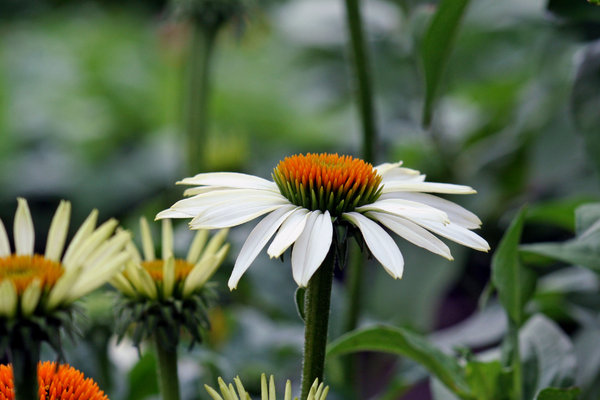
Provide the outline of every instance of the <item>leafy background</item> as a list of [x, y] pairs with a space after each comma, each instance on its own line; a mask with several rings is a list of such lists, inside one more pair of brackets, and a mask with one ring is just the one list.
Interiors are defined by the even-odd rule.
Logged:
[[[427, 34], [437, 2], [416, 0], [363, 1], [372, 61], [379, 132], [378, 161], [404, 160], [406, 166], [427, 172], [429, 179], [475, 186], [479, 195], [453, 199], [477, 213], [485, 223], [480, 233], [495, 249], [519, 206], [529, 203], [522, 243], [564, 241], [586, 230], [575, 231], [575, 208], [598, 199], [600, 75], [600, 10], [582, 0], [481, 0], [464, 3], [464, 18], [446, 18], [436, 23], [455, 36]], [[0, 5], [0, 218], [10, 226], [18, 195], [29, 199], [36, 223], [37, 245], [41, 249], [52, 212], [61, 197], [73, 201], [73, 230], [94, 207], [104, 219], [114, 215], [136, 234], [139, 215], [151, 217], [182, 194], [173, 183], [184, 175], [185, 142], [180, 127], [188, 26], [172, 17], [164, 1], [147, 2], [7, 0]], [[341, 1], [333, 0], [252, 2], [242, 26], [228, 26], [219, 36], [215, 57], [211, 121], [206, 164], [210, 170], [236, 170], [267, 177], [278, 160], [288, 154], [325, 151], [360, 154], [359, 123], [354, 103]], [[213, 313], [213, 327], [205, 344], [182, 355], [184, 394], [189, 400], [206, 398], [201, 385], [239, 374], [250, 389], [257, 389], [259, 372], [276, 373], [277, 377], [298, 379], [303, 326], [295, 311], [290, 265], [260, 256], [234, 293], [228, 292], [224, 283], [249, 226], [231, 231], [233, 250], [218, 277], [222, 303]], [[493, 296], [486, 308], [477, 308], [490, 278], [491, 256], [453, 246], [454, 263], [399, 242], [408, 266], [403, 281], [392, 281], [375, 262], [367, 268], [362, 326], [381, 322], [426, 334], [446, 352], [461, 346], [492, 351], [506, 332], [505, 316]], [[520, 334], [536, 339], [536, 330], [555, 332], [558, 339], [543, 344], [547, 354], [564, 351], [575, 360], [561, 369], [548, 360], [540, 377], [570, 372], [587, 400], [599, 396], [600, 353], [598, 349], [598, 278], [590, 270], [564, 265], [582, 265], [581, 259], [558, 257], [563, 264], [549, 263], [550, 250], [533, 248], [523, 256], [535, 267], [537, 286], [525, 308], [526, 314], [541, 313], [527, 323]], [[156, 398], [153, 355], [146, 351], [141, 358], [126, 342], [117, 347], [111, 336], [111, 292], [88, 298], [83, 341], [70, 344], [68, 361], [96, 379], [113, 400]], [[425, 371], [407, 359], [371, 353], [360, 353], [360, 398], [411, 399], [445, 398], [444, 389], [435, 381], [424, 383]], [[331, 338], [339, 337], [346, 296], [341, 270], [334, 285]], [[337, 357], [328, 366], [333, 399], [344, 398]], [[177, 243], [182, 250], [190, 237], [183, 223], [177, 231]], [[423, 125], [425, 103], [431, 108], [431, 123]]]

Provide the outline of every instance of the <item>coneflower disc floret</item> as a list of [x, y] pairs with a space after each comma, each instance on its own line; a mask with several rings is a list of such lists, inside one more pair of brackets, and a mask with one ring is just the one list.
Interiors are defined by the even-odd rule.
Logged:
[[357, 207], [375, 202], [381, 194], [382, 188], [380, 176], [371, 164], [348, 155], [343, 155], [323, 153], [319, 154], [309, 153], [287, 157], [275, 167], [272, 176], [280, 191], [291, 203], [313, 211], [329, 211], [333, 216], [338, 216], [345, 212], [353, 211]]

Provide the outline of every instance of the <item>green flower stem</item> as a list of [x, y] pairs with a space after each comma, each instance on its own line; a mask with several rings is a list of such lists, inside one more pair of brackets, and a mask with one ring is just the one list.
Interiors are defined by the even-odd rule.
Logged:
[[177, 356], [176, 347], [170, 346], [165, 346], [158, 337], [154, 337], [157, 359], [157, 372], [159, 380], [161, 394], [163, 400], [180, 400], [179, 383], [177, 369]]
[[187, 143], [187, 166], [189, 174], [194, 174], [205, 169], [205, 155], [204, 150], [206, 146], [208, 125], [208, 110], [210, 95], [210, 73], [213, 50], [218, 29], [206, 27], [197, 22], [192, 22], [192, 33], [188, 63], [187, 92], [184, 113], [184, 127]]
[[368, 53], [364, 35], [360, 10], [359, 0], [345, 0], [347, 23], [351, 43], [353, 63], [356, 76], [356, 86], [362, 125], [363, 137], [363, 152], [362, 156], [364, 160], [371, 163], [375, 161], [375, 150], [377, 147], [377, 137], [370, 66]]
[[321, 382], [323, 378], [326, 351], [331, 292], [332, 288], [334, 264], [335, 258], [335, 244], [333, 244], [325, 260], [309, 281], [305, 296], [305, 340], [303, 366], [301, 400], [306, 400], [308, 396], [311, 386], [317, 377]]
[[511, 321], [509, 321], [509, 339], [512, 349], [512, 368], [513, 380], [512, 378], [513, 386], [513, 399], [520, 400], [523, 398], [523, 378], [519, 340], [519, 330], [518, 325]]
[[15, 400], [39, 400], [37, 373], [37, 368], [40, 357], [40, 343], [24, 345], [24, 343], [18, 343], [17, 345], [13, 345], [10, 350], [11, 360], [13, 372], [15, 395]]

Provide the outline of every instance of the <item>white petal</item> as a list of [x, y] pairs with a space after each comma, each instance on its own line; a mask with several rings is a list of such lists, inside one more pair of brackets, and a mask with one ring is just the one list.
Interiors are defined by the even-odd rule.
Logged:
[[192, 218], [196, 215], [185, 211], [167, 209], [160, 212], [155, 216], [155, 220], [157, 220], [166, 218], [173, 219], [188, 218]]
[[59, 261], [63, 251], [69, 224], [71, 209], [71, 203], [66, 201], [61, 201], [52, 220], [48, 235], [46, 246], [45, 257], [54, 261]]
[[148, 222], [145, 217], [140, 217], [140, 227], [142, 239], [142, 245], [145, 261], [151, 261], [155, 260], [155, 251], [152, 236], [151, 230]]
[[383, 187], [382, 193], [388, 193], [397, 191], [418, 192], [442, 193], [457, 194], [473, 194], [477, 192], [469, 186], [467, 186], [443, 183], [410, 181], [400, 181], [394, 180], [384, 184]]
[[333, 236], [333, 227], [329, 212], [314, 211], [309, 214], [304, 230], [295, 243], [292, 252], [291, 260], [294, 280], [301, 287], [307, 286], [310, 279], [325, 259], [331, 246]]
[[473, 213], [455, 203], [433, 195], [423, 193], [405, 192], [394, 192], [383, 194], [378, 200], [390, 199], [394, 198], [399, 199], [403, 199], [423, 203], [441, 210], [447, 214], [451, 222], [456, 223], [468, 229], [478, 229], [481, 225], [481, 220]]
[[378, 165], [374, 167], [378, 174], [382, 176], [386, 174], [387, 172], [399, 167], [404, 163], [401, 161], [398, 162], [394, 163], [385, 163]]
[[447, 245], [435, 236], [425, 229], [414, 223], [402, 218], [387, 213], [369, 212], [365, 215], [378, 221], [403, 238], [416, 245], [448, 259], [453, 260], [450, 250]]
[[272, 258], [280, 257], [285, 251], [290, 246], [296, 241], [305, 228], [307, 219], [309, 214], [308, 210], [304, 208], [299, 208], [292, 212], [283, 223], [272, 242], [267, 251], [268, 255]]
[[166, 260], [173, 256], [173, 230], [172, 223], [170, 219], [163, 219], [162, 222], [162, 259]]
[[452, 223], [445, 225], [431, 221], [419, 221], [418, 224], [431, 231], [437, 234], [462, 245], [478, 250], [486, 252], [490, 249], [489, 245], [483, 238], [471, 231], [459, 225]]
[[63, 264], [67, 269], [67, 264], [69, 264], [69, 260], [73, 258], [73, 254], [77, 251], [83, 242], [91, 235], [94, 230], [97, 221], [98, 215], [98, 210], [94, 209], [86, 219], [80, 227], [75, 235], [71, 241], [63, 257]]
[[16, 254], [23, 255], [33, 255], [34, 247], [34, 230], [33, 223], [28, 205], [26, 200], [22, 198], [18, 198], [18, 206], [15, 217], [14, 224], [14, 235]]
[[386, 183], [395, 181], [406, 182], [423, 182], [426, 176], [422, 174], [417, 170], [406, 168], [394, 168], [382, 174], [382, 183], [386, 184]]
[[258, 223], [249, 235], [242, 248], [238, 256], [228, 283], [229, 288], [232, 290], [236, 288], [239, 280], [258, 255], [262, 249], [279, 228], [285, 219], [298, 207], [291, 205], [282, 207], [268, 215]]
[[435, 221], [442, 223], [449, 223], [450, 221], [446, 213], [442, 211], [422, 203], [400, 199], [383, 199], [367, 205], [356, 208], [356, 210], [362, 213], [368, 211], [375, 211], [384, 212], [411, 219], [416, 218]]
[[253, 200], [242, 198], [235, 203], [223, 204], [216, 206], [196, 217], [190, 223], [191, 229], [215, 229], [232, 227], [242, 224], [279, 208], [291, 205], [288, 200], [275, 200], [269, 199]]
[[184, 179], [176, 183], [187, 185], [210, 186], [225, 187], [245, 189], [278, 190], [275, 183], [256, 176], [239, 173], [218, 172], [216, 173], [203, 173], [192, 177]]
[[[219, 205], [230, 205], [234, 206], [247, 201], [275, 201], [279, 200], [289, 202], [286, 198], [279, 193], [269, 191], [252, 189], [228, 189], [226, 190], [214, 191], [197, 195], [190, 198], [183, 199], [175, 203], [170, 209], [193, 217], [197, 216]], [[161, 218], [164, 217], [165, 213], [160, 213]]]
[[380, 225], [359, 213], [355, 212], [343, 213], [343, 217], [358, 227], [366, 243], [374, 257], [381, 263], [384, 268], [393, 278], [398, 279], [402, 278], [404, 263], [403, 257], [395, 242], [389, 235]]
[[0, 219], [0, 257], [5, 257], [10, 255], [11, 254], [11, 250], [7, 234], [4, 225]]
[[194, 196], [200, 194], [211, 192], [214, 191], [231, 189], [226, 187], [220, 186], [201, 186], [199, 187], [189, 188], [184, 191], [183, 195], [186, 197]]

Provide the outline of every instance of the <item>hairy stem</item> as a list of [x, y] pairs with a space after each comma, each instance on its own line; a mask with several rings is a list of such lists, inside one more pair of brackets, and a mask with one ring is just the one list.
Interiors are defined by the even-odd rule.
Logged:
[[11, 361], [13, 369], [15, 396], [15, 400], [39, 400], [37, 373], [37, 368], [40, 356], [40, 344], [36, 343], [25, 346], [17, 345], [11, 347], [10, 351]]
[[154, 339], [157, 357], [157, 372], [159, 380], [160, 389], [163, 400], [180, 400], [179, 382], [177, 368], [177, 356], [176, 347], [170, 346], [165, 346], [156, 335]]

